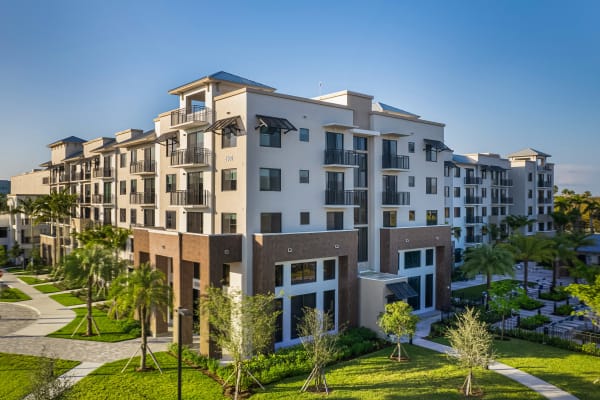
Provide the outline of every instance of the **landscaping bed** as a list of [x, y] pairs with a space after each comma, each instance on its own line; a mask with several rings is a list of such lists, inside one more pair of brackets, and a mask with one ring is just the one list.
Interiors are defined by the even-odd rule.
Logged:
[[44, 284], [40, 285], [34, 286], [35, 289], [43, 293], [54, 293], [62, 291], [63, 290], [59, 288], [52, 284]]
[[518, 300], [519, 306], [519, 308], [526, 310], [530, 310], [529, 311], [538, 309], [544, 306], [544, 303], [540, 301], [525, 296], [521, 296]]
[[[100, 329], [100, 335], [86, 336], [86, 321], [81, 325], [77, 333], [72, 337], [73, 332], [86, 316], [87, 312], [85, 308], [75, 308], [76, 318], [67, 325], [55, 332], [48, 335], [48, 337], [85, 340], [105, 342], [115, 342], [132, 339], [136, 338], [140, 336], [140, 331], [139, 322], [131, 319], [116, 320], [108, 317], [107, 312], [97, 307], [93, 307], [93, 316]], [[95, 328], [92, 332], [96, 333]]]
[[563, 290], [558, 290], [547, 292], [542, 292], [539, 294], [539, 298], [544, 300], [557, 301], [563, 301], [568, 299], [569, 298], [569, 294]]
[[522, 318], [520, 319], [519, 328], [529, 330], [534, 330], [543, 325], [551, 321], [549, 317], [545, 315], [534, 315], [534, 316]]
[[63, 293], [59, 294], [51, 295], [49, 297], [61, 304], [65, 306], [71, 306], [85, 304], [85, 301], [77, 297], [70, 293]]
[[563, 305], [557, 306], [555, 311], [553, 313], [554, 315], [563, 316], [569, 316], [573, 313], [574, 309], [574, 307], [570, 305], [565, 304]]
[[18, 289], [14, 288], [5, 288], [1, 290], [0, 298], [0, 302], [16, 302], [28, 300], [32, 300], [29, 296]]
[[20, 276], [17, 278], [29, 285], [38, 284], [46, 282], [46, 280], [43, 280], [33, 276]]

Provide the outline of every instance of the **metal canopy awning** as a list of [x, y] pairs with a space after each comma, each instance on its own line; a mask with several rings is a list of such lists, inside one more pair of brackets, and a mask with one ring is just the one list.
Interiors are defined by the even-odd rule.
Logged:
[[171, 132], [165, 133], [159, 136], [155, 141], [157, 143], [162, 143], [170, 139], [173, 139], [177, 137], [177, 133], [178, 132], [175, 131]]
[[452, 167], [456, 167], [456, 164], [454, 162], [450, 161], [444, 161], [444, 166]]
[[386, 287], [395, 295], [398, 300], [403, 300], [414, 297], [418, 296], [415, 290], [406, 282], [399, 282], [395, 283], [387, 284]]
[[217, 130], [222, 130], [221, 135], [224, 129], [232, 130], [235, 136], [239, 136], [239, 135], [242, 130], [241, 118], [239, 116], [235, 116], [216, 121], [207, 128], [206, 127], [206, 131], [212, 131], [218, 134]]
[[436, 140], [428, 139], [424, 139], [424, 143], [427, 145], [431, 145], [435, 150], [439, 152], [449, 150], [447, 151], [451, 151], [452, 150], [443, 143], [443, 142]]
[[267, 116], [261, 115], [256, 115], [258, 121], [258, 125], [255, 129], [262, 127], [266, 127], [272, 129], [281, 129], [283, 132], [285, 134], [291, 131], [298, 131], [287, 119]]
[[501, 172], [506, 171], [506, 169], [499, 166], [491, 165], [489, 167], [490, 172], [491, 171], [497, 171]]

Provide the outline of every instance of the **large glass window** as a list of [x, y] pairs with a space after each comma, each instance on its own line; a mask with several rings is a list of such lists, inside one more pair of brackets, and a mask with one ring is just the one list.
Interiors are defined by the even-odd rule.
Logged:
[[223, 169], [222, 172], [222, 191], [233, 191], [237, 189], [237, 169], [233, 168], [235, 169]]
[[137, 224], [137, 210], [135, 209], [130, 209], [130, 224], [134, 225]]
[[224, 129], [223, 130], [221, 137], [221, 147], [223, 148], [227, 148], [236, 147], [237, 143], [237, 135], [236, 137], [234, 130]]
[[358, 251], [357, 258], [359, 262], [368, 261], [368, 227], [359, 227], [358, 230]]
[[284, 278], [282, 277], [284, 276], [283, 265], [277, 264], [279, 265], [275, 265], [275, 287], [279, 287], [283, 286], [284, 282], [283, 281]]
[[126, 193], [126, 182], [127, 181], [123, 180], [119, 182], [119, 191], [121, 195], [125, 195]]
[[329, 260], [324, 260], [323, 265], [323, 280], [331, 280], [335, 279], [336, 275], [336, 260], [334, 259], [327, 259]]
[[383, 226], [386, 227], [396, 227], [397, 225], [397, 212], [395, 211], [384, 211], [383, 214]]
[[426, 161], [433, 162], [437, 162], [437, 151], [435, 147], [430, 144], [426, 144], [425, 147], [425, 151]]
[[304, 315], [304, 307], [312, 308], [316, 308], [316, 293], [311, 293], [307, 294], [291, 297], [290, 330], [292, 339], [300, 337], [297, 329], [299, 321], [301, 321]]
[[168, 193], [177, 191], [176, 190], [176, 175], [174, 174], [170, 174], [166, 175], [166, 192]]
[[263, 126], [260, 126], [260, 146], [265, 147], [276, 147], [281, 148], [281, 129]]
[[306, 225], [310, 224], [310, 213], [308, 212], [300, 212], [300, 225]]
[[176, 229], [176, 212], [174, 211], [166, 211], [165, 216], [165, 228], [168, 229]]
[[434, 249], [426, 249], [425, 254], [426, 255], [425, 260], [425, 264], [426, 266], [430, 266], [434, 264]]
[[355, 136], [353, 138], [353, 146], [354, 150], [364, 151], [368, 151], [367, 144], [367, 137]]
[[421, 266], [421, 253], [420, 249], [415, 251], [406, 251], [404, 254], [404, 268], [407, 269], [413, 268], [417, 268]]
[[433, 306], [433, 291], [434, 287], [433, 274], [427, 274], [425, 277], [425, 307], [428, 308]]
[[237, 229], [237, 215], [234, 213], [223, 213], [222, 216], [222, 233], [236, 233]]
[[299, 183], [304, 183], [308, 184], [309, 182], [309, 170], [299, 170]]
[[335, 149], [339, 150], [343, 150], [343, 134], [339, 133], [330, 132], [326, 132], [326, 148], [330, 150]]
[[417, 296], [411, 297], [407, 299], [408, 304], [412, 307], [415, 311], [420, 309], [421, 287], [421, 276], [416, 276], [414, 277], [409, 277], [408, 280], [408, 284], [414, 289], [417, 294]]
[[260, 168], [260, 191], [281, 191], [281, 170], [279, 169], [264, 168]]
[[311, 262], [297, 263], [291, 264], [291, 283], [292, 285], [305, 283], [316, 282], [316, 261]]
[[261, 213], [261, 233], [280, 233], [282, 230], [281, 213]]
[[278, 298], [274, 300], [275, 311], [279, 311], [279, 313], [276, 320], [275, 337], [275, 342], [277, 343], [282, 341], [283, 339], [283, 300], [282, 298]]
[[437, 225], [438, 223], [438, 219], [437, 210], [427, 210], [426, 215], [426, 225]]

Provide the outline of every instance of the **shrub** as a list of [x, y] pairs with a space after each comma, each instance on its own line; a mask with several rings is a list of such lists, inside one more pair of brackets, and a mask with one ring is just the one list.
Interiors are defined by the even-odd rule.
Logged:
[[571, 305], [563, 304], [565, 305], [558, 306], [553, 314], [555, 315], [564, 316], [569, 316], [574, 310], [574, 309]]
[[539, 298], [541, 299], [555, 301], [562, 301], [566, 300], [569, 296], [565, 291], [561, 289], [556, 289], [558, 290], [548, 292], [544, 292], [540, 293]]
[[540, 326], [550, 322], [550, 318], [545, 315], [534, 315], [534, 316], [523, 318], [521, 318], [519, 326], [522, 329], [533, 330]]
[[544, 303], [540, 301], [525, 296], [521, 296], [518, 301], [519, 305], [520, 308], [526, 310], [534, 310], [540, 308], [544, 305]]

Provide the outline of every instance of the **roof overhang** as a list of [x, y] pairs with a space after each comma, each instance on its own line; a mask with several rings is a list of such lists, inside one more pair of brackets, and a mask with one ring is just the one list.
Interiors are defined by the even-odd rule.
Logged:
[[399, 300], [406, 300], [406, 299], [418, 296], [417, 292], [406, 282], [398, 282], [394, 283], [386, 284], [386, 286], [395, 296]]
[[355, 128], [351, 130], [352, 134], [371, 136], [378, 136], [380, 135], [380, 131], [361, 129]]
[[350, 124], [348, 124], [340, 122], [331, 122], [322, 125], [324, 128], [337, 129], [345, 130], [358, 128], [358, 126]]

